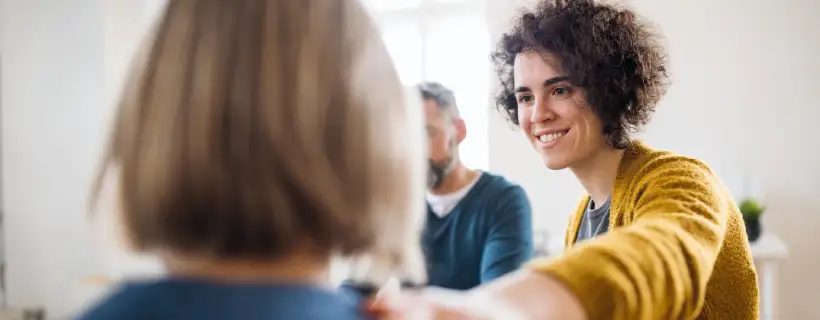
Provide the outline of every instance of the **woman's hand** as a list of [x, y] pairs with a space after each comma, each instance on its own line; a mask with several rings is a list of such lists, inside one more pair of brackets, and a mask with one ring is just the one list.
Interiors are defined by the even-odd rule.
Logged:
[[395, 320], [517, 320], [533, 319], [556, 320], [585, 320], [586, 315], [578, 299], [561, 284], [550, 276], [526, 270], [521, 270], [469, 291], [455, 291], [435, 288], [379, 294], [369, 308], [378, 319]]
[[492, 320], [478, 314], [477, 310], [471, 310], [469, 293], [433, 288], [426, 289], [389, 293], [380, 293], [371, 304], [369, 309], [378, 319], [385, 320]]

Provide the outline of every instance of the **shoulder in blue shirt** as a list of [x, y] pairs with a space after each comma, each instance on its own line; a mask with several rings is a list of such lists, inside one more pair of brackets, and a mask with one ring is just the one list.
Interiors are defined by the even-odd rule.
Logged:
[[124, 285], [78, 319], [83, 320], [167, 320], [218, 320], [232, 319], [255, 320], [270, 319], [289, 320], [295, 319], [306, 320], [352, 320], [367, 319], [359, 302], [353, 295], [347, 295], [324, 288], [292, 284], [224, 284], [199, 280], [163, 279], [164, 280], [129, 283]]

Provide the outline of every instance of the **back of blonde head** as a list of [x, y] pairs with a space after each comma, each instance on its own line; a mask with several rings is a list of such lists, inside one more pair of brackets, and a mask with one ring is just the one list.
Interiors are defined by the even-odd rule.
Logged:
[[119, 106], [100, 180], [110, 168], [115, 168], [123, 223], [132, 246], [143, 251], [162, 251], [209, 258], [267, 260], [286, 258], [296, 250], [306, 249], [321, 257], [341, 256], [353, 259], [359, 278], [380, 282], [393, 274], [421, 282], [424, 268], [418, 245], [423, 208], [424, 170], [421, 111], [416, 101], [406, 100], [392, 63], [370, 18], [356, 0], [171, 0], [151, 36], [145, 53], [139, 56]]

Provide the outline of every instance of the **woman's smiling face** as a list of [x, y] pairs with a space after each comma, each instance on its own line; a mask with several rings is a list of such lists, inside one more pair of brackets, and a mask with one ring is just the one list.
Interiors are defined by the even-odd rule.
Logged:
[[550, 56], [535, 52], [530, 51], [519, 53], [515, 60], [514, 71], [515, 96], [518, 104], [518, 121], [522, 130], [534, 148], [541, 156], [546, 166], [554, 171], [570, 167], [588, 158], [597, 151], [607, 147], [601, 121], [586, 104], [582, 90], [572, 85], [567, 76], [560, 68], [560, 63]]

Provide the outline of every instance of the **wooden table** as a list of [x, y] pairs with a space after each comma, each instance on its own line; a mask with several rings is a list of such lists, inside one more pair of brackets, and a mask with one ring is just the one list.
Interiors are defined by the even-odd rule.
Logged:
[[778, 271], [779, 264], [788, 257], [788, 247], [780, 238], [773, 234], [764, 233], [755, 242], [751, 244], [751, 248], [758, 275], [758, 280], [760, 292], [760, 320], [773, 320], [778, 318], [777, 303]]

